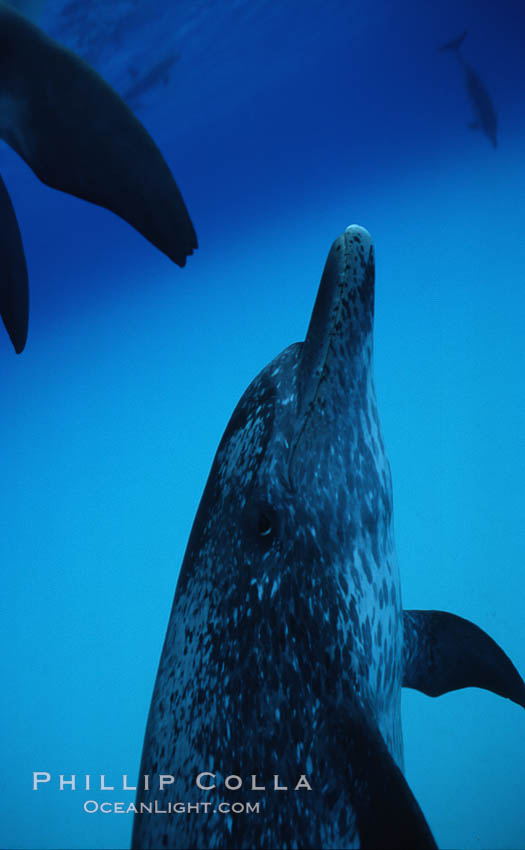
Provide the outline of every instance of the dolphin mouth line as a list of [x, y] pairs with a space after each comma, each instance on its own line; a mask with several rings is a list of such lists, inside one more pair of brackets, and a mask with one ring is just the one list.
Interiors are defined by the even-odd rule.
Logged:
[[325, 374], [327, 361], [333, 345], [334, 341], [340, 333], [342, 306], [344, 292], [348, 285], [350, 270], [350, 260], [349, 262], [350, 250], [349, 241], [347, 237], [348, 228], [340, 238], [343, 242], [344, 251], [343, 256], [343, 269], [339, 272], [338, 279], [336, 286], [336, 297], [334, 300], [334, 308], [331, 312], [330, 320], [327, 325], [326, 342], [320, 347], [323, 349], [322, 362], [316, 370], [317, 376], [314, 392], [309, 402], [306, 416], [309, 416], [317, 398], [321, 383]]
[[[333, 245], [330, 252], [339, 251], [343, 247], [343, 256], [337, 271], [337, 281], [334, 287], [335, 294], [324, 334], [319, 347], [321, 354], [320, 362], [314, 371], [312, 378], [315, 382], [313, 391], [307, 403], [299, 430], [294, 437], [291, 448], [287, 475], [290, 486], [293, 488], [292, 465], [296, 450], [303, 435], [314, 408], [323, 379], [326, 373], [326, 365], [335, 340], [343, 330], [341, 318], [344, 292], [348, 286], [351, 269], [350, 257], [351, 253], [351, 237], [355, 232], [356, 226], [350, 224], [338, 238]], [[300, 412], [302, 403], [299, 397], [297, 403], [298, 412]], [[312, 317], [315, 312], [315, 305]]]

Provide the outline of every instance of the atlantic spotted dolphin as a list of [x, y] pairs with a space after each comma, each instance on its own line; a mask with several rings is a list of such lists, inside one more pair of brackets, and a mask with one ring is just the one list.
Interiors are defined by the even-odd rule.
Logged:
[[468, 124], [471, 129], [481, 129], [486, 135], [495, 147], [497, 147], [497, 116], [493, 102], [487, 89], [478, 74], [464, 59], [460, 52], [460, 48], [467, 34], [466, 30], [459, 36], [437, 48], [441, 51], [453, 51], [457, 58], [463, 71], [468, 95], [475, 114], [475, 119]]
[[[0, 2], [0, 137], [18, 153], [45, 184], [104, 207], [123, 218], [178, 265], [184, 266], [187, 258], [197, 247], [196, 235], [183, 199], [167, 164], [151, 136], [118, 94], [83, 60], [47, 36], [44, 32], [9, 5]], [[14, 325], [7, 328], [11, 338], [23, 338], [28, 313], [16, 316]], [[0, 272], [17, 261], [9, 257], [0, 257]], [[2, 196], [0, 216], [9, 215]]]
[[435, 848], [427, 823], [404, 778], [400, 702], [403, 683], [435, 695], [470, 684], [491, 689], [525, 706], [525, 685], [506, 655], [486, 634], [467, 621], [441, 612], [403, 611], [392, 524], [392, 485], [377, 412], [372, 372], [372, 343], [374, 300], [374, 256], [370, 235], [361, 227], [351, 226], [334, 242], [328, 256], [305, 342], [288, 347], [257, 376], [240, 400], [222, 438], [196, 516], [181, 569], [149, 713], [135, 806], [133, 848]]

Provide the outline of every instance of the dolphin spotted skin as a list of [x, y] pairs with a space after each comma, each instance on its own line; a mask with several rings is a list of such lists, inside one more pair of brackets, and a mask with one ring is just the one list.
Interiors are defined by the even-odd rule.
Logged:
[[471, 129], [481, 129], [489, 139], [495, 148], [497, 147], [497, 116], [494, 105], [486, 87], [477, 73], [464, 59], [459, 50], [467, 34], [466, 29], [460, 36], [440, 46], [437, 50], [444, 51], [454, 51], [463, 71], [468, 95], [475, 114], [475, 119], [468, 124]]
[[[352, 225], [335, 241], [328, 256], [305, 342], [288, 347], [257, 376], [240, 400], [224, 433], [195, 519], [179, 577], [149, 714], [139, 778], [132, 847], [137, 848], [408, 848], [435, 848], [431, 832], [404, 778], [400, 702], [402, 684], [431, 693], [436, 675], [435, 693], [478, 683], [525, 705], [523, 680], [499, 647], [471, 623], [441, 612], [403, 612], [392, 524], [392, 484], [378, 418], [372, 372], [372, 343], [374, 300], [374, 258], [371, 238], [365, 229]], [[209, 811], [163, 814], [147, 813], [156, 804], [163, 811], [170, 802], [209, 803]], [[219, 814], [219, 802], [260, 802], [259, 814]], [[226, 777], [233, 775], [242, 780], [241, 790], [227, 790]], [[196, 777], [205, 771], [205, 791], [196, 786]], [[170, 776], [165, 789], [159, 789], [159, 774]], [[286, 790], [274, 790], [275, 776]]]
[[[18, 153], [45, 184], [104, 207], [123, 218], [179, 266], [184, 266], [187, 258], [197, 247], [197, 238], [183, 199], [167, 164], [150, 135], [121, 98], [86, 62], [47, 36], [44, 32], [7, 4], [0, 1], [0, 137]], [[8, 329], [11, 337], [22, 337], [22, 327], [16, 324]], [[14, 261], [9, 258], [1, 261], [9, 266]]]

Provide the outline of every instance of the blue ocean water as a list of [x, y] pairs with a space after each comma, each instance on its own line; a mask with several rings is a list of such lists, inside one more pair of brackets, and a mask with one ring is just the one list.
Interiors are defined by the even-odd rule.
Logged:
[[[15, 357], [5, 333], [0, 338], [2, 509], [0, 516], [0, 556], [4, 569], [2, 750], [0, 847], [21, 848], [118, 848], [130, 845], [131, 816], [83, 813], [84, 793], [58, 790], [58, 774], [103, 774], [117, 787], [124, 773], [134, 785], [156, 669], [187, 537], [218, 441], [236, 402], [254, 375], [285, 346], [304, 337], [330, 242], [351, 222], [368, 227], [376, 248], [375, 376], [380, 414], [393, 474], [396, 537], [405, 607], [445, 609], [468, 617], [490, 633], [525, 673], [524, 394], [525, 238], [525, 10], [518, 0], [355, 2], [339, 0], [243, 0], [69, 1], [26, 4], [43, 28], [87, 58], [130, 102], [167, 157], [194, 221], [201, 247], [181, 271], [123, 222], [102, 209], [46, 188], [5, 144], [0, 151], [0, 169], [16, 208], [28, 260], [31, 291], [30, 333], [25, 353]], [[522, 709], [489, 693], [471, 689], [434, 699], [405, 690], [403, 714], [407, 777], [441, 848], [524, 848], [525, 715]], [[472, 116], [458, 62], [435, 47], [468, 28], [463, 53], [489, 89], [499, 116], [498, 148], [466, 125]], [[33, 793], [32, 771], [50, 771], [54, 782]]]

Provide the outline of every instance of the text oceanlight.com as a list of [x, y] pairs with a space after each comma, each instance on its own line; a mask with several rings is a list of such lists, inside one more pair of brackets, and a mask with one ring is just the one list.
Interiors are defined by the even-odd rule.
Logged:
[[156, 800], [149, 803], [140, 802], [137, 806], [133, 803], [113, 802], [106, 801], [102, 803], [93, 800], [89, 800], [84, 803], [83, 808], [85, 812], [90, 813], [98, 812], [120, 814], [199, 814], [258, 814], [260, 810], [260, 802], [221, 802], [213, 805], [210, 801], [203, 801], [191, 803], [177, 802], [162, 803]]

